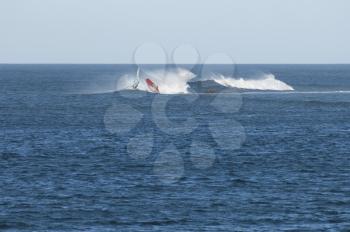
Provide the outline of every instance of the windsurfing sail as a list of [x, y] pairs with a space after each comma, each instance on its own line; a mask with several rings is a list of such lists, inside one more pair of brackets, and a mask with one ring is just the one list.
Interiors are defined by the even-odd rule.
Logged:
[[147, 78], [146, 81], [148, 87], [151, 91], [155, 93], [159, 93], [159, 89], [157, 85], [151, 80]]
[[140, 70], [138, 67], [136, 78], [132, 86], [133, 89], [137, 89], [138, 86], [140, 82], [139, 72]]

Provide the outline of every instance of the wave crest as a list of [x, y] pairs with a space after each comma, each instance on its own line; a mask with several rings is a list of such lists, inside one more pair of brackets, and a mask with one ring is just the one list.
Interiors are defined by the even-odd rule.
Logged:
[[[148, 87], [144, 80], [148, 78], [152, 79], [158, 86], [161, 94], [187, 94], [190, 87], [188, 82], [196, 76], [188, 70], [179, 68], [179, 69], [168, 70], [166, 71], [162, 70], [158, 70], [152, 71], [147, 72], [147, 77], [142, 77], [138, 87], [138, 90], [144, 91], [151, 92]], [[120, 78], [117, 84], [117, 90], [132, 89], [132, 85], [135, 79], [137, 78], [136, 75], [125, 75]]]
[[257, 79], [250, 79], [238, 78], [226, 77], [222, 75], [216, 76], [212, 78], [212, 80], [221, 85], [227, 87], [237, 88], [241, 89], [262, 90], [288, 91], [294, 90], [295, 89], [291, 86], [275, 78], [276, 77], [272, 74], [264, 74], [261, 78]]
[[[149, 78], [157, 84], [161, 94], [186, 94], [190, 92], [191, 87], [189, 83], [191, 81], [193, 82], [210, 81], [214, 82], [224, 87], [240, 89], [255, 90], [289, 91], [294, 90], [293, 87], [275, 78], [274, 74], [265, 74], [256, 79], [251, 79], [227, 77], [222, 75], [213, 75], [208, 78], [202, 79], [204, 78], [194, 79], [197, 75], [186, 69], [178, 68], [176, 69], [147, 71], [147, 74], [140, 75], [140, 82], [138, 86], [138, 90], [143, 91], [151, 92], [144, 79]], [[117, 85], [117, 91], [126, 90], [130, 90], [137, 76], [135, 75], [125, 75], [119, 78]]]

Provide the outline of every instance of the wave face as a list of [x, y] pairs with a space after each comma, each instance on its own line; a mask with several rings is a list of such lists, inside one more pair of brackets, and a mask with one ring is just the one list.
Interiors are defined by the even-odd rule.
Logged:
[[[178, 68], [178, 69], [150, 71], [140, 77], [140, 82], [137, 90], [151, 92], [145, 82], [146, 77], [152, 79], [158, 86], [161, 94], [186, 94], [192, 92], [189, 83], [208, 81], [215, 83], [223, 87], [247, 90], [259, 90], [282, 91], [291, 91], [295, 89], [293, 87], [275, 78], [274, 74], [265, 74], [258, 78], [254, 79], [236, 78], [213, 74], [209, 77], [204, 78], [198, 78], [194, 79], [197, 75], [186, 69]], [[118, 80], [117, 87], [117, 91], [126, 90], [131, 90], [134, 82], [137, 78], [136, 74], [132, 75], [124, 75]]]
[[295, 89], [291, 86], [275, 78], [276, 77], [272, 74], [264, 74], [261, 78], [255, 79], [250, 79], [238, 78], [238, 79], [230, 77], [226, 77], [222, 75], [216, 76], [212, 78], [215, 82], [223, 86], [228, 87], [243, 89], [256, 90], [264, 90], [285, 91], [290, 91]]

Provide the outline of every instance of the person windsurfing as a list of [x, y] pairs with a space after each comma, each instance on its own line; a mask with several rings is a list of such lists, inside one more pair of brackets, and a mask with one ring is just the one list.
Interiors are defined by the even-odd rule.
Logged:
[[[145, 80], [148, 87], [151, 92], [155, 93], [159, 93], [159, 88], [153, 81], [148, 78]], [[140, 68], [138, 68], [136, 78], [133, 83], [132, 87], [135, 91], [138, 87], [140, 82]]]
[[135, 91], [137, 89], [140, 82], [139, 71], [141, 70], [138, 68], [136, 77], [137, 77], [134, 81], [133, 85], [132, 86], [132, 87]]

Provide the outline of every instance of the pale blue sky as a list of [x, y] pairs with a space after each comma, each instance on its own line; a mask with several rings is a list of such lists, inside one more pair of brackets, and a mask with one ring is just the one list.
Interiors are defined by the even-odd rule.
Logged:
[[[237, 63], [350, 63], [350, 1], [346, 0], [214, 0], [207, 1], [189, 0], [51, 0], [0, 0], [0, 63], [131, 63], [133, 54], [136, 47], [146, 42], [154, 42], [162, 45], [169, 54], [176, 47], [182, 44], [187, 44], [197, 48], [203, 60], [212, 53], [222, 52], [231, 55]], [[149, 53], [148, 63], [158, 63], [159, 56]], [[183, 63], [188, 60], [183, 56]]]

